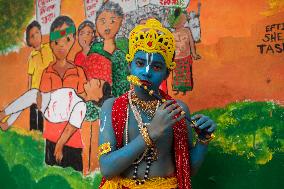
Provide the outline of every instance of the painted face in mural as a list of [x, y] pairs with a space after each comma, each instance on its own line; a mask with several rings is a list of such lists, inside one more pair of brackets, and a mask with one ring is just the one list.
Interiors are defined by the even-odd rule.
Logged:
[[88, 25], [86, 26], [81, 30], [79, 31], [78, 38], [79, 43], [81, 47], [91, 46], [90, 45], [93, 39], [95, 34], [94, 33], [93, 29], [89, 26]]
[[37, 48], [41, 45], [42, 39], [41, 31], [40, 31], [38, 27], [34, 27], [30, 30], [29, 35], [29, 43], [33, 48]]
[[167, 69], [165, 62], [165, 61], [162, 55], [158, 53], [147, 53], [143, 51], [138, 51], [135, 55], [133, 60], [130, 65], [130, 70], [131, 74], [136, 76], [146, 85], [150, 88], [156, 91], [158, 91], [159, 87], [163, 80], [167, 78], [168, 74]]
[[[75, 39], [72, 33], [69, 34], [61, 38], [50, 42], [50, 45], [52, 49], [53, 53], [58, 60], [61, 60], [66, 59], [67, 56], [71, 49], [74, 44]], [[63, 30], [69, 27], [65, 22], [63, 25], [55, 29], [54, 31]]]
[[184, 26], [186, 22], [187, 21], [186, 16], [183, 12], [179, 17], [177, 22], [176, 22], [174, 26], [175, 28], [179, 28], [184, 27]]
[[104, 11], [98, 16], [96, 26], [98, 33], [104, 40], [116, 38], [115, 37], [119, 30], [122, 22], [122, 17], [117, 16], [114, 12], [108, 11]]

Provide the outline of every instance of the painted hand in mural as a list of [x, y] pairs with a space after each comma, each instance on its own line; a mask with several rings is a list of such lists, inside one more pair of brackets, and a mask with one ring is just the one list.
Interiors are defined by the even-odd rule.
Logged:
[[59, 143], [57, 143], [55, 147], [54, 154], [54, 155], [56, 162], [60, 163], [63, 157], [63, 146], [65, 146]]
[[40, 92], [38, 90], [37, 94], [36, 103], [37, 101], [37, 106], [39, 110], [41, 109], [42, 101], [42, 96]]
[[[185, 114], [180, 114], [182, 110], [180, 106], [176, 103], [173, 102], [175, 101], [167, 101], [159, 107], [149, 127], [148, 126], [148, 131], [150, 136], [153, 141], [156, 141], [159, 137], [163, 135], [168, 128], [172, 126], [179, 121], [185, 117]], [[173, 118], [177, 115], [179, 117], [175, 118]]]
[[192, 54], [193, 59], [196, 60], [201, 59], [201, 56], [198, 54]]
[[4, 119], [6, 116], [6, 115], [4, 111], [0, 111], [0, 127], [2, 131], [4, 131], [8, 130], [9, 126], [4, 120]]
[[211, 133], [215, 131], [217, 126], [215, 122], [207, 116], [206, 116], [202, 114], [196, 114], [198, 115], [194, 115], [191, 119], [196, 122], [197, 127], [201, 130], [206, 129], [207, 132]]
[[9, 126], [6, 122], [4, 123], [0, 121], [0, 127], [2, 131], [7, 131], [9, 127]]

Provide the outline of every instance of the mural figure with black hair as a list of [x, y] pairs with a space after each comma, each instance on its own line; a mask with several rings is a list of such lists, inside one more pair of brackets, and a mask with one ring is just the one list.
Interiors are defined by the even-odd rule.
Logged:
[[75, 64], [83, 67], [88, 53], [93, 42], [95, 38], [95, 34], [96, 32], [94, 23], [88, 20], [85, 20], [79, 25], [78, 30], [78, 41], [80, 46], [82, 50], [76, 54], [74, 61]]
[[[42, 44], [42, 39], [41, 28], [40, 24], [36, 21], [33, 21], [27, 26], [26, 31], [26, 42], [28, 46], [33, 48], [33, 50], [30, 54], [28, 61], [28, 89], [39, 89], [40, 80], [42, 75], [43, 70], [49, 65], [49, 63], [53, 61], [53, 55], [49, 45], [49, 43], [45, 44]], [[42, 132], [43, 130], [43, 118], [42, 114], [35, 104], [33, 104], [30, 108], [30, 130], [38, 130]]]
[[[73, 88], [77, 94], [87, 101], [92, 99], [91, 93], [92, 87], [87, 81], [85, 74], [82, 68], [67, 60], [68, 55], [75, 42], [76, 34], [76, 29], [73, 20], [67, 16], [58, 16], [53, 22], [50, 29], [50, 46], [56, 58], [54, 62], [43, 71], [40, 87], [40, 91], [46, 93], [62, 88]], [[73, 126], [67, 122], [59, 123], [53, 123], [45, 119], [45, 128], [43, 134], [43, 136], [46, 140], [45, 162], [49, 165], [58, 165], [64, 167], [72, 166], [75, 170], [82, 171], [83, 167], [82, 162], [82, 155], [81, 155], [83, 146], [82, 142], [80, 129]], [[56, 107], [58, 103], [54, 103], [54, 107]]]
[[191, 91], [193, 88], [193, 84], [192, 63], [193, 63], [192, 59], [197, 60], [202, 57], [198, 54], [197, 54], [194, 40], [192, 36], [192, 33], [190, 29], [185, 27], [187, 13], [182, 10], [182, 8], [178, 7], [173, 12], [171, 23], [174, 29], [173, 35], [174, 35], [176, 43], [176, 48], [175, 61], [177, 65], [176, 69], [173, 71], [173, 75], [172, 86], [173, 91], [176, 91], [175, 95], [179, 94], [179, 92], [183, 92], [183, 95], [185, 95], [187, 91]]

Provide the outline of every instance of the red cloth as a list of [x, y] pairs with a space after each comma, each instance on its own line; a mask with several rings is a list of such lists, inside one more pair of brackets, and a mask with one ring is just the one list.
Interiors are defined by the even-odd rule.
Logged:
[[[176, 175], [178, 182], [178, 189], [191, 189], [190, 168], [188, 138], [187, 128], [186, 124], [185, 119], [183, 119], [177, 123], [173, 126], [174, 134], [174, 147], [175, 155]], [[112, 109], [112, 124], [114, 132], [116, 137], [117, 147], [119, 150], [123, 145], [123, 135], [126, 122], [127, 112], [128, 98], [128, 94], [126, 93], [115, 100]], [[160, 95], [167, 100], [175, 100], [161, 90], [160, 91]], [[105, 180], [104, 178], [100, 186], [104, 185]]]
[[[58, 140], [63, 132], [64, 129], [67, 123], [68, 122], [57, 123], [55, 124], [45, 120], [44, 125], [43, 137], [55, 143], [57, 143]], [[83, 148], [83, 146], [81, 136], [81, 129], [77, 129], [77, 130], [70, 138], [65, 145], [70, 147], [77, 148]]]
[[86, 58], [87, 60], [87, 55], [84, 54], [83, 51], [81, 51], [77, 53], [74, 60], [75, 65], [77, 65], [83, 67], [85, 64]]
[[161, 90], [163, 90], [167, 95], [168, 93], [167, 84], [167, 80], [164, 80], [161, 84], [159, 88]]
[[191, 55], [188, 56], [183, 58], [177, 59], [175, 59], [176, 64], [176, 68], [173, 71], [173, 82], [172, 80], [173, 86], [173, 91], [179, 91], [183, 92], [190, 91], [193, 89], [193, 84], [194, 86], [193, 80], [192, 65], [193, 61]]
[[93, 53], [88, 56], [85, 55], [81, 52], [80, 52], [76, 54], [75, 64], [81, 66], [84, 70], [85, 73], [88, 80], [93, 79], [100, 79], [109, 82], [111, 86], [112, 84], [112, 65], [111, 60], [110, 60], [104, 56], [97, 53]]

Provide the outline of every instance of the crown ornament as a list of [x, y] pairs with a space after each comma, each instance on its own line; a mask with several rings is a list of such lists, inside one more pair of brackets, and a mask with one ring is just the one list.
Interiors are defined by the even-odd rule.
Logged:
[[130, 62], [132, 61], [136, 52], [140, 50], [144, 51], [148, 53], [158, 53], [162, 55], [165, 61], [166, 65], [168, 69], [172, 70], [176, 67], [176, 63], [172, 61], [174, 56], [175, 50], [175, 42], [173, 34], [167, 29], [163, 27], [161, 23], [155, 19], [151, 19], [147, 20], [146, 24], [136, 26], [130, 33], [129, 40], [129, 52], [126, 56], [126, 60]]

